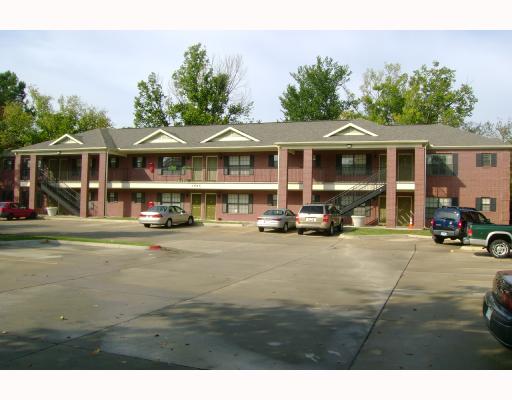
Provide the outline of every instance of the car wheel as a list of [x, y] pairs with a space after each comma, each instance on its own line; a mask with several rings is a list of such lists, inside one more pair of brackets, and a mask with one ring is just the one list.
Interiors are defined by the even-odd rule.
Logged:
[[190, 216], [187, 221], [187, 224], [190, 226], [194, 224], [194, 218], [191, 216]]
[[300, 228], [299, 229], [298, 227], [297, 232], [299, 235], [303, 235], [304, 231], [304, 229]]
[[439, 244], [443, 244], [444, 242], [444, 238], [438, 236], [434, 236], [433, 239], [435, 243]]
[[264, 228], [262, 227], [258, 227], [259, 232], [263, 232], [264, 230]]
[[282, 229], [283, 233], [287, 233], [288, 231], [288, 225], [289, 224], [285, 223]]
[[145, 228], [150, 228], [150, 224], [143, 224]]
[[500, 239], [495, 239], [490, 245], [490, 251], [492, 255], [496, 258], [507, 258], [510, 252], [510, 245], [506, 240]]
[[171, 228], [172, 226], [172, 219], [169, 218], [166, 222], [165, 224], [165, 228]]
[[13, 215], [12, 214], [8, 214], [6, 217], [6, 219], [10, 221], [11, 220], [13, 219]]

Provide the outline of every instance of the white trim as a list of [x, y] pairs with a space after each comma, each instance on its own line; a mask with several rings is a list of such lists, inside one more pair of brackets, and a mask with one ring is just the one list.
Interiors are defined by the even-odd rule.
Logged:
[[[357, 125], [353, 123], [349, 123], [345, 125], [323, 136], [323, 137], [327, 138], [333, 136], [342, 131], [348, 128], [352, 128], [359, 131], [363, 134], [366, 134], [375, 137], [379, 136], [378, 135], [365, 129], [360, 127]], [[354, 136], [354, 134], [348, 134], [345, 136]]]
[[[278, 183], [262, 183], [240, 182], [233, 183], [217, 182], [167, 182], [157, 181], [147, 182], [125, 181], [110, 181], [107, 185], [108, 189], [159, 189], [166, 190], [164, 189], [201, 190], [209, 190], [213, 191], [226, 190], [277, 190]], [[80, 181], [75, 183], [80, 185]]]
[[63, 135], [49, 144], [49, 146], [52, 146], [60, 142], [65, 138], [72, 141], [76, 143], [76, 144], [83, 145], [84, 143], [68, 134], [65, 134]]
[[136, 145], [140, 144], [157, 135], [162, 134], [180, 143], [185, 144], [186, 144], [186, 142], [170, 133], [162, 129], [159, 129], [141, 139], [134, 143], [134, 145]]
[[226, 133], [227, 132], [232, 131], [252, 141], [256, 142], [260, 142], [260, 140], [249, 135], [235, 128], [231, 127], [227, 127], [221, 131], [201, 141], [200, 143], [205, 143], [209, 142], [215, 138], [220, 136]]

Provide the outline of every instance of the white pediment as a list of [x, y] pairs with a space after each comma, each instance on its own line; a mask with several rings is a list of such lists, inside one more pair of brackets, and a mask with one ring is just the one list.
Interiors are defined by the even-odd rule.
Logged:
[[250, 141], [259, 142], [260, 140], [249, 135], [233, 127], [229, 127], [207, 138], [199, 143], [216, 142], [245, 142]]
[[84, 143], [68, 134], [65, 134], [63, 135], [48, 145], [50, 145], [50, 146], [58, 144], [73, 144], [84, 145], [82, 144]]
[[371, 136], [375, 137], [379, 135], [360, 127], [357, 124], [349, 123], [323, 136], [325, 137], [340, 136]]
[[145, 143], [179, 143], [186, 144], [186, 142], [174, 135], [162, 129], [159, 129], [146, 136], [134, 143], [134, 145]]

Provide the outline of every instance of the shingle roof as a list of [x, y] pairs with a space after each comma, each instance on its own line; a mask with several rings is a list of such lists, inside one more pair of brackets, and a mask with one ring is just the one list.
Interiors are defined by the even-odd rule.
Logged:
[[[141, 128], [105, 128], [92, 130], [73, 135], [85, 144], [81, 145], [67, 144], [57, 144], [50, 146], [51, 141], [44, 142], [18, 149], [25, 151], [46, 149], [63, 150], [86, 148], [102, 148], [112, 150], [123, 150], [175, 148], [228, 148], [273, 146], [277, 143], [293, 143], [310, 142], [321, 143], [352, 142], [427, 141], [430, 145], [439, 147], [448, 146], [506, 146], [498, 139], [484, 137], [442, 124], [426, 125], [407, 125], [389, 126], [379, 125], [370, 121], [360, 119], [356, 120], [344, 120], [301, 122], [279, 122], [226, 125], [219, 125]], [[200, 143], [205, 139], [225, 129], [230, 126], [260, 140], [259, 142], [251, 141], [229, 141]], [[185, 141], [187, 143], [142, 143], [137, 145], [133, 144], [158, 129], [162, 129]], [[344, 126], [350, 123], [376, 134], [377, 136], [364, 135], [358, 136], [332, 136], [327, 138], [323, 136]]]

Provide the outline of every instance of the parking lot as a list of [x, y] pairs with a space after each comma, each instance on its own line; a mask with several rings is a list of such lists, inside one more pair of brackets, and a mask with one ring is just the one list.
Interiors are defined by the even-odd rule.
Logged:
[[469, 252], [454, 242], [436, 246], [429, 238], [414, 238], [400, 235], [373, 237], [327, 237], [316, 233], [300, 236], [295, 233], [258, 232], [254, 226], [204, 226], [146, 229], [135, 222], [68, 219], [27, 221], [0, 221], [0, 233], [47, 234], [144, 241], [165, 246], [167, 250], [151, 251], [144, 248], [116, 248], [50, 243], [0, 243], [0, 368], [87, 369], [146, 369], [155, 368], [246, 369], [512, 369], [512, 353], [499, 345], [488, 333], [481, 315], [482, 296], [491, 285], [495, 270], [510, 269], [510, 259], [496, 260], [476, 248]]

